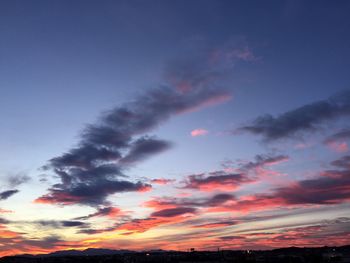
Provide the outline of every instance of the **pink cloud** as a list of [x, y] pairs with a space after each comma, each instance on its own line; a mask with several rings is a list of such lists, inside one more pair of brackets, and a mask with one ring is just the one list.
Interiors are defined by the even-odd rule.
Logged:
[[0, 208], [0, 213], [13, 213], [13, 211], [12, 210], [8, 210]]
[[156, 178], [158, 179], [153, 179], [150, 181], [154, 184], [165, 185], [171, 183], [175, 181], [174, 179], [168, 179], [160, 178]]
[[327, 145], [330, 149], [336, 152], [341, 153], [347, 152], [349, 150], [348, 146], [346, 142], [338, 142], [332, 141], [334, 142], [328, 142]]
[[192, 130], [191, 132], [191, 136], [194, 137], [203, 136], [208, 134], [209, 133], [208, 130], [202, 129], [199, 128], [199, 129]]
[[221, 104], [231, 100], [232, 99], [232, 95], [227, 92], [228, 93], [223, 93], [222, 91], [222, 94], [216, 94], [208, 96], [208, 98], [197, 104], [192, 106], [192, 107], [189, 106], [188, 108], [179, 110], [178, 109], [177, 114], [181, 114], [193, 112], [198, 111], [204, 108], [213, 106]]
[[311, 144], [303, 143], [299, 143], [293, 146], [295, 147], [293, 148], [298, 149], [305, 149], [311, 147]]

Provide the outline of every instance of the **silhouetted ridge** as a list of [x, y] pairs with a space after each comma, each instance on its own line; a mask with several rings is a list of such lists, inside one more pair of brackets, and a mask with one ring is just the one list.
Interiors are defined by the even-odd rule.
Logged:
[[89, 248], [85, 250], [66, 250], [53, 252], [46, 255], [44, 256], [89, 256], [108, 255], [122, 254], [129, 253], [133, 253], [133, 251], [127, 250], [121, 250], [103, 249], [93, 248]]

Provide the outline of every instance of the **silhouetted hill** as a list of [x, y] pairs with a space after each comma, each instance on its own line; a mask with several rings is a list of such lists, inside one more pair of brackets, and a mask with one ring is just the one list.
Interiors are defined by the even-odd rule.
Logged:
[[130, 253], [134, 253], [134, 251], [126, 250], [119, 250], [105, 249], [89, 248], [85, 250], [70, 250], [58, 251], [50, 253], [45, 255], [40, 255], [43, 256], [55, 256], [53, 257], [62, 256], [89, 256], [108, 255], [112, 255]]

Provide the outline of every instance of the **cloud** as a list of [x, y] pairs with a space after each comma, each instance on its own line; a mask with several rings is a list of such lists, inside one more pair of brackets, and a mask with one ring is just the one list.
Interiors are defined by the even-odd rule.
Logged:
[[240, 240], [245, 239], [245, 237], [241, 236], [223, 236], [218, 238], [220, 238], [220, 240], [225, 241]]
[[204, 174], [199, 174], [189, 175], [183, 183], [186, 185], [182, 188], [189, 189], [195, 189], [203, 191], [219, 191], [217, 190], [226, 191], [231, 191], [237, 189], [240, 185], [254, 181], [254, 180], [250, 178], [245, 174], [233, 174], [227, 173], [223, 171], [218, 171], [210, 173], [208, 177]]
[[285, 246], [294, 245], [301, 246], [306, 244], [309, 246], [319, 246], [326, 241], [325, 245], [330, 242], [335, 245], [339, 245], [346, 244], [346, 241], [350, 236], [349, 228], [350, 224], [349, 218], [344, 217], [342, 218], [336, 218], [332, 220], [319, 220], [312, 224], [304, 225], [296, 227], [290, 226], [285, 227], [280, 225], [280, 230], [276, 231], [273, 227], [269, 229], [267, 228], [269, 232], [262, 235], [255, 233], [249, 234], [250, 237], [252, 237], [259, 242], [263, 242], [267, 245], [273, 247], [281, 247], [281, 243]]
[[8, 224], [10, 221], [6, 219], [2, 218], [0, 218], [0, 223], [1, 225]]
[[142, 137], [131, 144], [130, 148], [129, 153], [119, 161], [123, 163], [131, 164], [144, 159], [148, 157], [150, 155], [159, 153], [166, 150], [170, 148], [171, 144], [168, 142], [152, 138]]
[[[235, 190], [241, 186], [249, 183], [256, 182], [260, 176], [267, 173], [264, 167], [269, 166], [276, 165], [289, 159], [289, 157], [285, 155], [276, 155], [268, 154], [266, 155], [256, 155], [254, 161], [250, 161], [245, 163], [240, 163], [238, 168], [227, 168], [224, 170], [220, 170], [212, 172], [205, 174], [204, 173], [198, 174], [188, 175], [182, 183], [185, 185], [181, 188], [188, 189], [196, 189], [202, 191], [231, 191]], [[254, 175], [250, 175], [253, 170]]]
[[77, 220], [80, 220], [87, 219], [95, 217], [106, 217], [115, 218], [124, 214], [119, 208], [115, 207], [104, 207], [102, 208], [98, 208], [98, 210], [94, 213], [90, 214], [86, 216], [74, 218]]
[[[339, 159], [332, 161], [331, 164], [336, 167], [342, 168], [345, 172], [350, 170], [350, 156], [348, 155], [346, 155]], [[335, 171], [330, 171], [333, 172], [337, 172]]]
[[192, 228], [206, 228], [204, 229], [213, 228], [218, 228], [230, 226], [235, 225], [238, 223], [234, 221], [219, 221], [217, 222], [208, 223], [196, 225], [192, 225]]
[[350, 156], [345, 156], [333, 162], [331, 164], [339, 169], [327, 170], [321, 173], [321, 174], [318, 178], [302, 180], [291, 186], [287, 187], [278, 188], [275, 194], [276, 197], [284, 199], [285, 202], [289, 204], [335, 204], [343, 202], [350, 199]]
[[15, 190], [17, 189], [13, 190], [8, 190], [1, 192], [0, 193], [0, 200], [4, 200], [7, 199], [13, 195], [19, 192], [19, 190]]
[[[62, 238], [56, 235], [50, 235], [45, 237], [37, 238], [28, 238], [18, 233], [12, 232], [8, 230], [0, 230], [0, 243], [3, 244], [0, 248], [0, 255], [2, 256], [19, 254], [28, 253], [47, 253], [53, 250], [65, 249], [68, 247], [74, 247], [75, 245], [66, 241], [62, 240]], [[3, 235], [6, 231], [7, 235]]]
[[[200, 208], [207, 212], [233, 212], [245, 213], [253, 211], [271, 210], [272, 208], [285, 207], [298, 207], [340, 204], [350, 200], [350, 156], [345, 156], [332, 162], [331, 165], [336, 168], [323, 171], [315, 178], [296, 181], [283, 186], [272, 189], [266, 193], [258, 193], [251, 195], [242, 196], [238, 198], [231, 194], [222, 193], [211, 196], [196, 198], [192, 197], [188, 198], [160, 197], [152, 199], [144, 203], [144, 206], [152, 208], [158, 211], [164, 209], [170, 209], [180, 207], [185, 207]], [[189, 185], [194, 184], [190, 187], [201, 187], [197, 184], [211, 185], [212, 181], [216, 182], [222, 177], [203, 177], [203, 175], [191, 178], [194, 180], [189, 181]], [[222, 183], [226, 180], [232, 180], [223, 176]], [[248, 165], [247, 167], [256, 167], [255, 162], [254, 165]], [[281, 160], [283, 157], [275, 158]], [[271, 158], [271, 163], [275, 163]], [[235, 175], [233, 180], [237, 179]]]
[[63, 243], [64, 241], [59, 236], [55, 235], [51, 235], [41, 239], [28, 239], [23, 242], [25, 245], [30, 246], [37, 247], [43, 249], [52, 249], [56, 248], [56, 246]]
[[177, 181], [174, 179], [169, 179], [159, 178], [155, 178], [157, 179], [153, 179], [152, 178], [151, 183], [155, 184], [164, 185]]
[[192, 207], [179, 207], [167, 208], [162, 208], [158, 209], [152, 213], [149, 217], [139, 219], [123, 218], [122, 220], [109, 227], [98, 229], [83, 229], [78, 233], [89, 234], [95, 234], [114, 231], [128, 231], [125, 233], [120, 233], [123, 234], [129, 235], [133, 233], [142, 233], [148, 231], [149, 229], [157, 227], [163, 225], [174, 224], [180, 222], [186, 221], [188, 217], [192, 217], [196, 213], [197, 209]]
[[250, 124], [240, 127], [238, 131], [248, 132], [263, 136], [264, 140], [271, 141], [286, 138], [298, 135], [303, 132], [316, 130], [325, 122], [334, 120], [341, 117], [350, 115], [350, 91], [346, 90], [327, 99], [308, 104], [275, 117], [269, 114], [263, 115], [257, 118]]
[[332, 135], [328, 137], [324, 140], [324, 144], [325, 142], [326, 144], [330, 142], [346, 140], [350, 140], [350, 129], [345, 129]]
[[[149, 190], [152, 186], [144, 182], [132, 180], [124, 173], [129, 167], [152, 156], [170, 148], [171, 143], [146, 134], [174, 115], [192, 111], [197, 109], [226, 101], [231, 98], [230, 92], [220, 87], [217, 83], [221, 76], [222, 69], [218, 69], [209, 63], [208, 55], [192, 59], [187, 58], [179, 63], [179, 61], [169, 64], [166, 70], [166, 83], [158, 88], [150, 89], [129, 103], [106, 112], [101, 117], [95, 124], [88, 125], [83, 131], [77, 146], [69, 150], [65, 153], [50, 160], [44, 168], [47, 172], [53, 172], [61, 181], [50, 188], [48, 193], [36, 199], [36, 203], [77, 204], [95, 206], [102, 205], [109, 206], [108, 197], [114, 193]], [[185, 89], [180, 88], [181, 83], [190, 83], [189, 87]]]
[[208, 134], [209, 132], [207, 130], [203, 129], [196, 129], [191, 131], [191, 136], [194, 137], [203, 136]]
[[173, 217], [186, 214], [192, 214], [196, 212], [196, 210], [195, 208], [187, 207], [175, 207], [177, 208], [172, 208], [160, 210], [155, 212], [150, 215], [153, 217]]
[[[61, 221], [57, 220], [38, 220], [40, 221], [26, 222], [24, 223], [30, 223], [44, 227], [55, 228], [76, 227], [86, 227], [89, 225], [86, 223], [81, 221], [73, 220], [65, 220]], [[19, 222], [22, 223], [24, 222]]]
[[14, 188], [20, 185], [29, 181], [30, 179], [30, 177], [25, 174], [19, 173], [11, 175], [9, 175], [6, 179], [7, 183], [10, 188]]
[[46, 203], [48, 204], [53, 203], [57, 203], [66, 205], [79, 203], [84, 204], [95, 206], [101, 204], [109, 204], [104, 200], [108, 195], [116, 193], [135, 191], [141, 192], [148, 191], [151, 186], [140, 182], [135, 183], [127, 181], [119, 180], [118, 181], [106, 179], [102, 178], [93, 182], [93, 184], [79, 183], [74, 185], [74, 187], [61, 189], [55, 188], [50, 189], [50, 193], [39, 198], [34, 201], [37, 203]]
[[337, 152], [342, 153], [346, 152], [350, 149], [349, 148], [347, 141], [349, 141], [350, 139], [350, 130], [346, 129], [343, 130], [332, 135], [326, 138], [323, 142], [326, 145], [331, 149]]
[[331, 142], [327, 144], [328, 147], [334, 151], [339, 153], [343, 153], [348, 151], [349, 149], [349, 147], [347, 143], [345, 142]]
[[13, 213], [13, 211], [12, 210], [8, 210], [0, 208], [0, 214], [3, 213]]
[[117, 225], [112, 231], [118, 230], [121, 231], [127, 231], [128, 234], [133, 233], [142, 233], [147, 231], [152, 228], [158, 227], [164, 225], [173, 224], [177, 222], [181, 222], [186, 220], [187, 218], [186, 214], [187, 213], [183, 214], [180, 213], [179, 215], [170, 217], [168, 216], [151, 217], [140, 219], [133, 219], [124, 223]]
[[196, 198], [177, 198], [171, 197], [155, 198], [145, 202], [144, 206], [155, 209], [157, 211], [169, 208], [186, 207], [194, 207], [199, 208], [204, 207], [212, 207], [219, 206], [231, 201], [236, 200], [236, 198], [234, 195], [226, 193], [220, 193], [208, 197]]
[[[157, 236], [148, 238], [140, 241], [142, 244], [134, 242], [127, 245], [141, 249], [149, 249], [160, 248], [165, 249], [184, 250], [188, 247], [195, 247], [199, 249], [210, 249], [214, 250], [218, 247], [225, 249], [263, 249], [279, 247], [287, 247], [295, 245], [300, 246], [320, 246], [329, 244], [329, 242], [338, 246], [347, 244], [350, 236], [349, 227], [349, 218], [344, 217], [331, 220], [323, 220], [322, 218], [306, 222], [280, 225], [274, 225], [262, 227], [252, 227], [242, 228], [238, 227], [221, 229], [216, 227], [203, 229], [195, 228], [195, 231], [182, 232], [174, 234], [162, 234]], [[120, 235], [129, 235], [136, 232], [144, 232], [143, 226], [149, 228], [168, 225], [170, 221], [176, 221], [174, 226], [180, 225], [186, 226], [190, 226], [191, 220], [184, 218], [177, 217], [175, 218], [150, 218], [137, 220], [125, 224], [118, 230], [123, 231]], [[113, 240], [116, 247], [120, 246], [117, 240]]]
[[239, 169], [243, 171], [248, 171], [254, 169], [262, 168], [266, 166], [278, 165], [277, 164], [290, 160], [288, 159], [290, 158], [286, 155], [274, 155], [270, 154], [262, 155], [264, 154], [259, 154], [255, 156], [255, 161], [252, 161], [242, 164], [240, 168]]
[[268, 210], [276, 207], [297, 206], [324, 205], [329, 205], [340, 204], [349, 200], [350, 200], [350, 156], [345, 156], [330, 163], [337, 168], [335, 169], [322, 171], [318, 177], [311, 179], [307, 179], [291, 183], [289, 185], [273, 189], [270, 193], [262, 193], [243, 197], [228, 204], [224, 204], [216, 208], [216, 211], [237, 211], [243, 212], [264, 210]]
[[77, 227], [86, 226], [86, 223], [85, 222], [77, 221], [62, 221], [62, 225], [65, 227]]

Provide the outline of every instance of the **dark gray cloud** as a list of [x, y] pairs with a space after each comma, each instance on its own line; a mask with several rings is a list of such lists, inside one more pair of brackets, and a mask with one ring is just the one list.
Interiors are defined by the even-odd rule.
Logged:
[[88, 214], [90, 215], [75, 218], [75, 220], [84, 220], [95, 217], [100, 217], [107, 216], [111, 217], [122, 216], [123, 214], [123, 213], [119, 208], [113, 207], [101, 207], [100, 209], [99, 207], [95, 213]]
[[238, 129], [240, 131], [244, 131], [263, 136], [263, 138], [268, 141], [280, 139], [298, 135], [302, 132], [315, 130], [320, 127], [321, 124], [341, 117], [350, 115], [350, 91], [346, 90], [325, 100], [315, 102], [284, 113], [276, 117], [269, 114], [263, 115], [257, 118], [250, 124], [244, 126]]
[[146, 205], [150, 207], [154, 207], [158, 209], [159, 208], [172, 206], [175, 207], [213, 207], [221, 205], [229, 201], [235, 200], [236, 198], [234, 195], [226, 193], [219, 193], [221, 194], [216, 194], [212, 196], [200, 198], [178, 198], [168, 197], [158, 198], [145, 203], [147, 204]]
[[10, 221], [4, 218], [1, 218], [0, 216], [0, 224], [6, 224], [10, 223]]
[[49, 203], [72, 204], [78, 203], [90, 205], [95, 206], [102, 204], [108, 204], [104, 199], [109, 195], [116, 193], [135, 191], [145, 191], [151, 186], [147, 184], [140, 182], [133, 182], [122, 180], [112, 180], [100, 178], [95, 180], [90, 183], [78, 183], [73, 186], [68, 188], [64, 186], [60, 189], [61, 185], [55, 185], [55, 188], [50, 188], [50, 193], [39, 198], [36, 202]]
[[[185, 68], [180, 64], [174, 63], [167, 70], [167, 83], [160, 87], [149, 90], [129, 103], [106, 112], [101, 117], [95, 124], [88, 125], [82, 132], [78, 145], [65, 153], [50, 160], [44, 168], [47, 172], [54, 172], [61, 182], [52, 186], [47, 194], [38, 198], [35, 202], [65, 204], [82, 204], [95, 206], [102, 205], [109, 205], [107, 197], [115, 193], [133, 191], [145, 191], [152, 186], [144, 182], [131, 180], [124, 173], [128, 167], [170, 148], [171, 143], [146, 134], [174, 115], [224, 101], [230, 98], [230, 93], [217, 85], [218, 78], [212, 77], [217, 70], [209, 61], [209, 57], [201, 56], [200, 59], [185, 60]], [[186, 89], [182, 88], [182, 83], [186, 83]]]
[[[239, 222], [233, 220], [231, 221], [219, 221], [207, 223], [205, 223], [197, 225], [192, 225], [193, 228], [212, 228], [225, 227], [235, 225]], [[187, 221], [186, 224], [188, 224]]]
[[169, 142], [152, 138], [142, 137], [131, 144], [129, 152], [125, 157], [124, 156], [121, 160], [122, 163], [131, 164], [142, 160], [146, 158], [150, 155], [159, 153], [166, 150], [170, 148], [171, 144]]
[[18, 174], [13, 174], [8, 176], [4, 179], [7, 181], [7, 184], [10, 188], [14, 188], [20, 185], [29, 181], [30, 179], [30, 177], [25, 174], [21, 173], [16, 173]]
[[235, 173], [230, 174], [223, 171], [218, 171], [211, 173], [207, 176], [204, 174], [199, 174], [189, 175], [183, 183], [185, 184], [183, 188], [188, 189], [195, 189], [207, 191], [213, 191], [226, 189], [227, 190], [234, 190], [242, 184], [254, 181], [250, 177], [245, 174]]
[[45, 249], [50, 249], [54, 248], [61, 243], [64, 243], [64, 240], [60, 237], [56, 235], [51, 235], [41, 239], [25, 239], [21, 242], [25, 247], [25, 245], [37, 247]]
[[244, 239], [247, 237], [239, 236], [223, 236], [219, 238], [223, 241], [227, 241], [240, 240]]
[[195, 208], [187, 207], [177, 207], [175, 208], [163, 209], [155, 212], [150, 215], [153, 217], [173, 217], [178, 216], [189, 213], [193, 213], [192, 214], [196, 212], [196, 210]]
[[214, 207], [222, 204], [228, 202], [226, 201], [234, 200], [235, 198], [235, 196], [231, 194], [227, 194], [221, 193], [223, 194], [218, 194], [211, 197], [203, 202], [202, 202], [201, 206], [203, 206]]
[[100, 229], [88, 228], [79, 230], [78, 233], [83, 234], [91, 235], [96, 234], [108, 232], [114, 231], [116, 230], [116, 226], [111, 226], [113, 227], [109, 227]]
[[11, 223], [22, 223], [31, 224], [42, 227], [47, 228], [61, 228], [72, 227], [85, 228], [89, 226], [89, 224], [82, 221], [74, 220], [40, 220], [38, 221], [30, 221], [26, 222], [18, 221], [14, 221]]
[[[4, 178], [4, 185], [8, 186], [6, 187], [14, 188], [30, 180], [30, 179], [27, 175], [20, 173], [16, 174], [8, 175], [8, 176]], [[10, 189], [12, 190], [7, 190], [0, 192], [0, 201], [3, 200], [5, 200], [9, 198], [13, 195], [19, 192], [19, 190], [17, 189]], [[0, 223], [1, 225], [2, 221], [0, 218]], [[5, 211], [0, 208], [0, 211]]]
[[263, 154], [259, 154], [255, 156], [255, 160], [241, 165], [241, 166], [239, 169], [243, 171], [247, 171], [258, 168], [263, 168], [261, 167], [277, 164], [284, 161], [286, 161], [290, 158], [286, 155], [281, 155]]
[[[346, 171], [350, 172], [350, 156], [348, 155], [342, 157], [341, 158], [331, 162], [332, 165], [338, 167], [338, 168], [342, 168], [344, 172], [345, 171], [346, 173]], [[332, 171], [335, 173], [336, 173], [336, 171]]]
[[327, 137], [324, 141], [325, 144], [333, 143], [334, 142], [350, 140], [350, 129], [345, 129], [332, 135]]
[[0, 193], [0, 200], [4, 200], [7, 199], [13, 195], [19, 192], [20, 191], [15, 189], [13, 190], [8, 190], [1, 192]]
[[86, 226], [86, 223], [85, 222], [77, 221], [62, 221], [61, 224], [62, 222], [62, 226], [67, 227], [79, 227]]
[[88, 168], [93, 167], [96, 162], [103, 161], [109, 161], [118, 160], [121, 156], [120, 152], [115, 151], [105, 148], [97, 148], [91, 145], [82, 145], [81, 147], [72, 149], [71, 151], [59, 157], [54, 158], [50, 160], [51, 164], [55, 167], [60, 167], [62, 166], [67, 167], [71, 166], [72, 167]]

